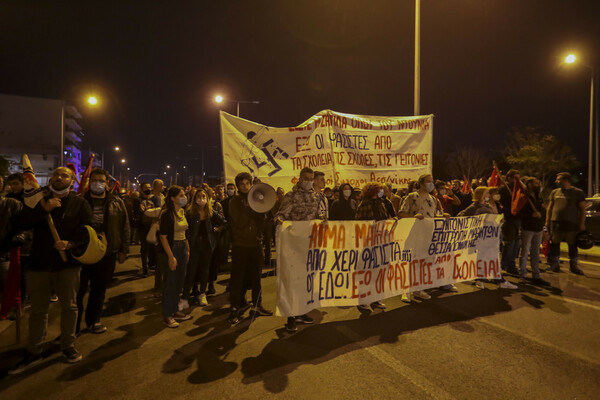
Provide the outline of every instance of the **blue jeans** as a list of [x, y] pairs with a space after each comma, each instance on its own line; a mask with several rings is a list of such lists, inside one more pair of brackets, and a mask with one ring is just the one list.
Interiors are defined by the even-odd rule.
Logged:
[[504, 246], [502, 251], [501, 266], [502, 270], [516, 269], [516, 264], [515, 260], [519, 254], [520, 243], [519, 232], [521, 224], [521, 219], [506, 219], [502, 227], [503, 241]]
[[174, 271], [169, 268], [168, 261], [165, 267], [166, 276], [162, 302], [163, 306], [163, 316], [166, 318], [170, 317], [178, 311], [179, 296], [182, 290], [185, 279], [187, 264], [187, 248], [185, 239], [180, 241], [174, 241], [171, 249], [174, 257], [177, 261], [177, 265]]
[[536, 232], [525, 230], [521, 230], [521, 244], [520, 267], [520, 274], [522, 278], [526, 278], [527, 273], [526, 267], [528, 257], [529, 255], [533, 278], [540, 278], [539, 263], [540, 259], [539, 255], [539, 251], [543, 233], [542, 231]]

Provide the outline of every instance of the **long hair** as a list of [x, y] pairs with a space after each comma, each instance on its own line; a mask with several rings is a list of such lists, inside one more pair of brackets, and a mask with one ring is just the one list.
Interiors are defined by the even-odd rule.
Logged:
[[204, 194], [206, 197], [206, 203], [204, 207], [204, 210], [209, 218], [213, 217], [213, 211], [212, 202], [207, 193], [203, 188], [199, 188], [195, 193], [189, 205], [189, 209], [190, 213], [194, 216], [199, 215], [200, 209], [196, 202], [196, 198], [201, 194]]
[[370, 199], [374, 197], [383, 187], [380, 183], [376, 182], [369, 182], [362, 188], [363, 199], [365, 198]]
[[162, 207], [162, 211], [165, 212], [170, 212], [174, 214], [175, 214], [175, 207], [173, 202], [170, 197], [176, 197], [180, 192], [184, 190], [181, 186], [173, 185], [174, 186], [170, 186], [165, 197], [165, 201]]

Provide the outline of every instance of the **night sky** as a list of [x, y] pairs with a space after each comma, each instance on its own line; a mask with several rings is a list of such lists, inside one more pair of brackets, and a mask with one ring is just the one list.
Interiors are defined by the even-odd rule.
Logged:
[[[0, 93], [38, 97], [65, 98], [79, 106], [87, 143], [96, 149], [119, 143], [134, 173], [163, 171], [165, 163], [184, 164], [199, 173], [200, 145], [219, 145], [218, 108], [211, 99], [218, 92], [235, 99], [260, 101], [260, 105], [241, 104], [241, 117], [271, 126], [296, 126], [323, 108], [355, 114], [406, 116], [413, 113], [414, 0], [260, 1], [71, 1], [0, 1], [1, 46]], [[472, 146], [490, 151], [502, 147], [511, 126], [538, 126], [574, 147], [582, 165], [587, 158], [590, 70], [581, 65], [565, 67], [560, 61], [570, 50], [577, 53], [580, 61], [600, 65], [600, 0], [423, 0], [421, 20], [421, 114], [434, 114], [434, 156], [440, 156], [457, 147]], [[207, 149], [206, 174], [217, 174], [221, 169], [220, 151]], [[102, 106], [91, 111], [82, 102], [91, 91], [102, 99]], [[225, 104], [223, 109], [235, 115], [235, 104]]]

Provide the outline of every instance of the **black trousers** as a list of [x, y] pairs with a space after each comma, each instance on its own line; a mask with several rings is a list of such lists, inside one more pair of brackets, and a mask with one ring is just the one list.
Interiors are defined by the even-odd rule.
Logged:
[[233, 245], [232, 250], [232, 263], [230, 283], [230, 303], [232, 308], [240, 308], [242, 304], [242, 297], [246, 290], [245, 283], [248, 283], [252, 291], [252, 300], [255, 306], [260, 304], [261, 292], [261, 269], [263, 262], [263, 249], [261, 245], [250, 247], [246, 247]]
[[100, 321], [100, 316], [105, 298], [107, 285], [111, 277], [112, 270], [115, 265], [117, 253], [106, 254], [97, 264], [83, 265], [80, 275], [80, 286], [76, 298], [78, 311], [76, 331], [79, 331], [84, 310], [83, 300], [89, 286], [90, 292], [87, 304], [87, 308], [85, 308], [85, 322], [88, 327]]

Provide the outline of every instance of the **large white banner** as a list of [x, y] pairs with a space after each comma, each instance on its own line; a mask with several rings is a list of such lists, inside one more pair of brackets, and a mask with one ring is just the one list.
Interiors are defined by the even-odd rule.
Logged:
[[406, 293], [479, 278], [488, 279], [497, 279], [501, 277], [498, 255], [501, 216], [492, 214], [469, 217], [426, 219], [420, 220], [412, 218], [376, 222], [372, 221], [285, 221], [278, 230], [277, 243], [277, 314], [283, 316], [294, 316], [304, 314], [315, 308], [331, 306], [344, 306], [365, 304]]
[[227, 182], [233, 182], [235, 175], [241, 172], [248, 172], [275, 187], [280, 186], [288, 192], [297, 181], [300, 170], [305, 167], [324, 172], [328, 187], [348, 182], [355, 187], [360, 187], [370, 181], [388, 182], [401, 187], [406, 186], [410, 180], [415, 180], [422, 174], [431, 173], [432, 135], [433, 115], [413, 117], [386, 117], [354, 115], [325, 110], [315, 115], [297, 127], [283, 128], [273, 128], [242, 119], [221, 111], [221, 132], [225, 175]]

